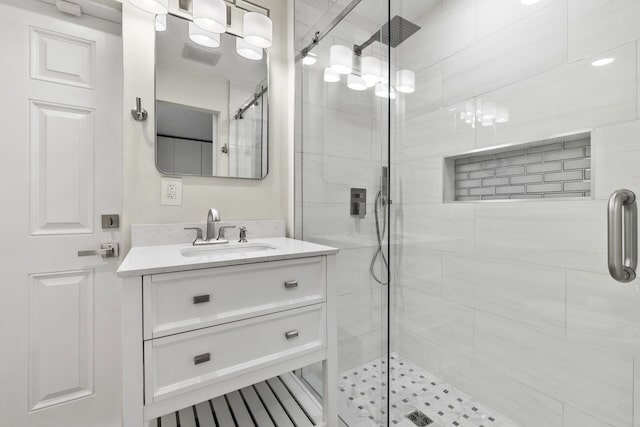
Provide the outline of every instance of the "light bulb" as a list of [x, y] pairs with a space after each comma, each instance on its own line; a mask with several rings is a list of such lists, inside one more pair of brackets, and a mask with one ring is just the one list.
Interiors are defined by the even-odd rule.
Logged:
[[341, 45], [333, 45], [330, 49], [330, 65], [332, 69], [340, 74], [350, 74], [353, 69], [353, 56], [351, 51], [348, 47]]
[[380, 82], [381, 76], [381, 63], [379, 59], [375, 57], [368, 56], [361, 59], [361, 73], [363, 80], [369, 84], [374, 85]]
[[168, 0], [129, 0], [130, 3], [136, 7], [147, 12], [152, 13], [158, 15], [166, 15], [168, 12]]
[[193, 0], [192, 4], [193, 16], [193, 22], [199, 27], [207, 31], [215, 33], [225, 33], [227, 25], [227, 8], [226, 3], [222, 0]]
[[363, 79], [362, 77], [353, 74], [349, 74], [347, 80], [347, 85], [350, 89], [358, 91], [363, 91], [367, 89], [367, 87], [366, 83]]
[[302, 63], [305, 65], [311, 65], [315, 64], [317, 60], [317, 56], [313, 53], [309, 52], [306, 56], [302, 58]]
[[398, 71], [396, 76], [397, 84], [397, 91], [404, 93], [411, 93], [415, 92], [415, 73], [410, 70], [404, 69]]
[[189, 38], [194, 42], [200, 45], [207, 47], [216, 48], [220, 46], [220, 35], [221, 34], [207, 31], [199, 27], [192, 22], [189, 22]]
[[379, 97], [384, 98], [396, 99], [397, 95], [395, 89], [396, 88], [390, 87], [388, 84], [380, 83], [375, 86], [375, 95]]
[[272, 46], [272, 20], [267, 16], [257, 12], [246, 12], [243, 17], [244, 39], [251, 45], [262, 48], [268, 48]]
[[496, 123], [505, 123], [509, 121], [509, 113], [508, 109], [504, 108], [498, 108], [497, 110]]
[[327, 82], [332, 83], [340, 81], [340, 74], [331, 68], [327, 66], [324, 70], [324, 81]]
[[248, 43], [242, 38], [236, 37], [236, 52], [241, 56], [247, 59], [256, 61], [263, 59], [263, 49], [253, 46]]

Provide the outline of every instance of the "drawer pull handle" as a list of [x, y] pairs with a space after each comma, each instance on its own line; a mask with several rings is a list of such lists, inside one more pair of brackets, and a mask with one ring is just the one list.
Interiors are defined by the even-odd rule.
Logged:
[[299, 331], [297, 330], [292, 330], [285, 333], [286, 340], [287, 339], [288, 340], [295, 338], [299, 336]]
[[194, 357], [194, 365], [197, 365], [203, 363], [208, 362], [211, 360], [211, 356], [210, 353], [203, 353], [205, 354], [198, 355]]
[[286, 281], [284, 284], [285, 288], [289, 289], [293, 288], [297, 288], [298, 286], [298, 281], [296, 280], [292, 280], [294, 281]]
[[193, 299], [193, 304], [197, 304], [206, 303], [210, 301], [210, 295], [206, 294], [207, 295], [202, 295], [194, 296]]

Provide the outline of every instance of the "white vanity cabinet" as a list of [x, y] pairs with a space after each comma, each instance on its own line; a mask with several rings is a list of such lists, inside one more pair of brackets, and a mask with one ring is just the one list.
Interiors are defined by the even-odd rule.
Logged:
[[203, 262], [197, 259], [188, 265], [138, 265], [135, 258], [142, 262], [154, 254], [144, 253], [170, 248], [134, 248], [119, 270], [123, 288], [123, 426], [128, 427], [155, 426], [155, 418], [317, 362], [324, 362], [324, 392], [323, 417], [327, 426], [337, 425], [337, 413], [334, 402], [337, 389], [336, 312], [333, 282], [335, 250], [312, 244], [317, 250], [280, 256], [259, 254], [252, 258], [244, 256], [239, 262], [229, 257]]

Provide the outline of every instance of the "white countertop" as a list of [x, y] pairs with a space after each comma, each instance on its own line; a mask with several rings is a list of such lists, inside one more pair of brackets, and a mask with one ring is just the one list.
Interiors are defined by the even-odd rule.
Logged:
[[[117, 271], [118, 277], [131, 277], [152, 274], [164, 273], [253, 263], [282, 260], [333, 254], [337, 253], [338, 249], [330, 247], [288, 238], [265, 238], [263, 239], [251, 239], [248, 244], [263, 244], [275, 247], [275, 249], [262, 251], [241, 253], [213, 254], [205, 256], [196, 256], [186, 257], [182, 255], [181, 250], [189, 248], [196, 248], [203, 251], [212, 246], [172, 245], [136, 247], [131, 249]], [[231, 243], [235, 247], [243, 245]]]

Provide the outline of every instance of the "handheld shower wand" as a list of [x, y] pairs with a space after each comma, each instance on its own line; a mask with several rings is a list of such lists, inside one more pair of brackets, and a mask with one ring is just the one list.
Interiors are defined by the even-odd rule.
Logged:
[[375, 267], [379, 258], [381, 259], [384, 267], [384, 271], [388, 271], [388, 261], [383, 249], [383, 243], [386, 233], [389, 198], [389, 178], [388, 167], [382, 167], [382, 181], [381, 190], [377, 192], [374, 204], [374, 213], [376, 226], [377, 248], [370, 265], [370, 272], [375, 281], [381, 285], [386, 285], [387, 283], [385, 279], [377, 276]]

